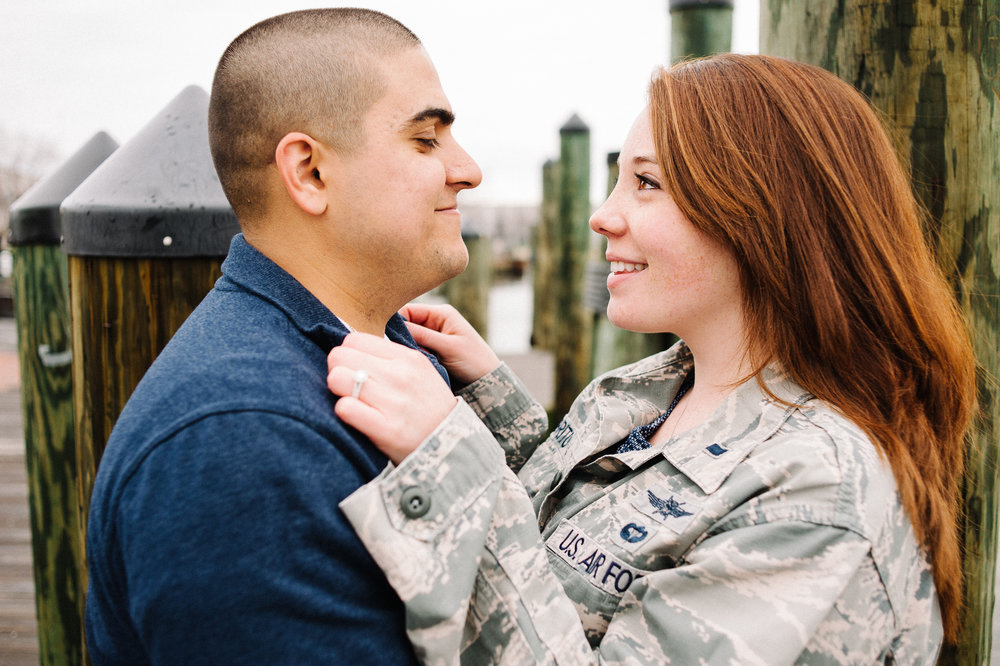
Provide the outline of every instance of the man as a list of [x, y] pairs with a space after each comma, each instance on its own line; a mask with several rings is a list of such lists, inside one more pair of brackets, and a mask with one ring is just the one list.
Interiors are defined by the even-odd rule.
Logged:
[[298, 11], [265, 20], [236, 39], [221, 58], [213, 84], [208, 121], [212, 152], [221, 183], [241, 223], [219, 281], [151, 367], [124, 410], [109, 441], [94, 489], [87, 546], [90, 574], [86, 637], [93, 663], [411, 663], [414, 657], [405, 633], [402, 605], [338, 508], [338, 502], [382, 471], [387, 458], [333, 414], [334, 397], [326, 390], [326, 355], [352, 328], [415, 346], [396, 310], [410, 300], [462, 271], [467, 263], [456, 202], [457, 192], [480, 184], [480, 170], [450, 134], [453, 115], [434, 68], [418, 39], [397, 21], [377, 12], [354, 9]]

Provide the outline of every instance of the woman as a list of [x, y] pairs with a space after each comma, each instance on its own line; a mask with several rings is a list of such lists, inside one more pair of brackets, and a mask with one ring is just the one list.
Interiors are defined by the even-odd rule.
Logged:
[[329, 388], [340, 396], [336, 413], [373, 439], [395, 464], [341, 505], [408, 608], [410, 638], [428, 663], [705, 663], [934, 663], [943, 639], [955, 640], [959, 622], [961, 568], [956, 522], [964, 434], [974, 408], [974, 361], [958, 310], [922, 236], [917, 205], [887, 135], [864, 99], [847, 84], [818, 68], [769, 57], [723, 55], [658, 72], [651, 83], [649, 107], [638, 116], [621, 151], [621, 176], [609, 199], [591, 218], [592, 229], [608, 238], [610, 321], [629, 330], [674, 332], [683, 341], [665, 352], [596, 378], [548, 439], [539, 442], [545, 415], [492, 352], [451, 309], [412, 305], [406, 311], [415, 340], [436, 353], [462, 388], [457, 401], [419, 355], [370, 336], [353, 335], [330, 355]]

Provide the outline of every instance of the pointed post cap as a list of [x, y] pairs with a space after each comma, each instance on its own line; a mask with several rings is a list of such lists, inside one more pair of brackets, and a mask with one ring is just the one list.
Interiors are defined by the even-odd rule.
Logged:
[[208, 94], [198, 86], [189, 86], [183, 90], [132, 139], [120, 148], [88, 177], [62, 204], [64, 251], [71, 255], [122, 257], [214, 257], [226, 255], [231, 239], [239, 230], [238, 222], [221, 188], [210, 154], [207, 127]]
[[33, 244], [58, 245], [62, 237], [60, 211], [60, 205], [87, 177], [117, 149], [119, 144], [104, 131], [97, 133], [51, 174], [36, 183], [10, 206], [8, 240], [12, 246]]
[[574, 113], [560, 129], [560, 133], [576, 133], [589, 132], [589, 126], [580, 118], [578, 114]]

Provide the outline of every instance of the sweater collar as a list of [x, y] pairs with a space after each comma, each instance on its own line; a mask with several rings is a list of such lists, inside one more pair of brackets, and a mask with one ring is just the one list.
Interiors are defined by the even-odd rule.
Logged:
[[[290, 274], [253, 246], [239, 233], [232, 239], [228, 255], [222, 265], [223, 278], [264, 300], [283, 312], [298, 329], [326, 353], [343, 342], [344, 337], [350, 332], [341, 320]], [[426, 355], [447, 383], [447, 374], [434, 355], [418, 347], [400, 315], [394, 314], [386, 324], [385, 335], [389, 340], [420, 351]]]

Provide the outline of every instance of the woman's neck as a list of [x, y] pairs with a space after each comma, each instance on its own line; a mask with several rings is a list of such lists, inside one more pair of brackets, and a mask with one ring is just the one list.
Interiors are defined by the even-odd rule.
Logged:
[[742, 326], [734, 327], [719, 326], [713, 329], [710, 336], [695, 336], [695, 340], [683, 339], [692, 353], [693, 363], [694, 383], [675, 407], [671, 414], [653, 436], [651, 443], [659, 443], [677, 434], [701, 425], [751, 373], [751, 366], [746, 352]]

